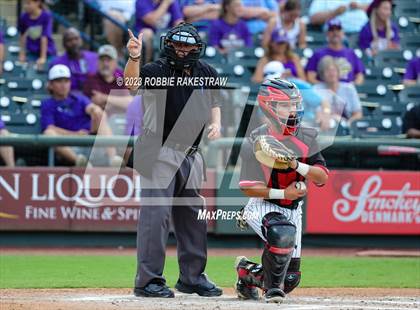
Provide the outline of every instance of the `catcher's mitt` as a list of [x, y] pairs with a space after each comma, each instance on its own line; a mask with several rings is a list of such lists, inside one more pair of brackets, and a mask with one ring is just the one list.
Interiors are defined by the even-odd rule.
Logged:
[[248, 224], [244, 218], [244, 209], [243, 207], [240, 211], [240, 213], [236, 220], [236, 226], [242, 231], [246, 230], [248, 228]]
[[282, 170], [285, 170], [289, 168], [292, 161], [296, 158], [293, 151], [285, 146], [282, 142], [278, 141], [275, 137], [268, 135], [260, 135], [255, 139], [254, 144], [254, 151], [256, 159], [263, 164], [268, 167]]

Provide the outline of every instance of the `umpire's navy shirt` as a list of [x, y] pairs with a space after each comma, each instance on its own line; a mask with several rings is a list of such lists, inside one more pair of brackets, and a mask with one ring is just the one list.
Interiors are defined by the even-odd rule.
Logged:
[[[203, 61], [199, 61], [191, 68], [189, 76], [184, 70], [176, 70], [168, 64], [165, 58], [161, 58], [154, 62], [148, 63], [141, 68], [140, 78], [144, 81], [146, 77], [174, 77], [175, 81], [174, 86], [164, 87], [144, 85], [139, 87], [148, 90], [154, 89], [159, 91], [148, 92], [144, 92], [144, 127], [153, 130], [150, 126], [154, 126], [151, 122], [155, 122], [155, 131], [163, 136], [162, 142], [165, 142], [170, 134], [169, 139], [175, 142], [191, 145], [193, 141], [199, 142], [201, 138], [201, 132], [210, 119], [212, 108], [220, 106], [221, 102], [219, 87], [195, 86], [176, 86], [177, 77], [218, 77], [217, 72], [213, 67]], [[188, 101], [188, 109], [183, 110]]]

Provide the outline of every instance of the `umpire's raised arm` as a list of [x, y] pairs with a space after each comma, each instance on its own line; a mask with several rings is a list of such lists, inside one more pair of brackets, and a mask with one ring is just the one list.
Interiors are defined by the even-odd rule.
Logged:
[[[127, 44], [127, 49], [129, 53], [129, 58], [125, 67], [124, 74], [124, 81], [134, 80], [138, 78], [140, 74], [140, 63], [142, 47], [142, 41], [143, 33], [140, 32], [137, 38], [134, 35], [130, 29], [128, 29], [129, 36], [129, 40]], [[131, 90], [136, 90], [138, 87], [138, 83], [125, 82], [126, 87]]]

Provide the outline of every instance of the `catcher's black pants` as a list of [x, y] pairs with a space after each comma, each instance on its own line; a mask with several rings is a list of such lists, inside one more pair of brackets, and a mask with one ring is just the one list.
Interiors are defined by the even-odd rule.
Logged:
[[198, 219], [198, 212], [204, 208], [204, 198], [198, 194], [201, 185], [203, 176], [203, 161], [201, 155], [196, 153], [191, 156], [185, 156], [185, 153], [167, 147], [163, 147], [160, 152], [159, 157], [153, 168], [153, 175], [151, 179], [142, 177], [141, 182], [142, 189], [140, 206], [140, 214], [137, 233], [137, 274], [135, 280], [135, 287], [144, 287], [151, 282], [166, 283], [163, 274], [166, 245], [171, 222], [172, 221], [177, 243], [177, 252], [180, 271], [179, 279], [186, 284], [195, 285], [205, 281], [204, 271], [207, 259], [207, 221]]

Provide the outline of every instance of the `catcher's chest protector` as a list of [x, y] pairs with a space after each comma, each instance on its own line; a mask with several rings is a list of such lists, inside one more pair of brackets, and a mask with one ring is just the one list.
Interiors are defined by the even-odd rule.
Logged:
[[[316, 131], [313, 135], [310, 128], [305, 130], [302, 127], [297, 136], [283, 135], [285, 136], [275, 137], [284, 144], [288, 148], [292, 150], [300, 162], [306, 163], [309, 155], [309, 147], [313, 142], [316, 137]], [[295, 181], [304, 181], [304, 178], [294, 170], [289, 168], [290, 169], [284, 170], [272, 169], [256, 161], [264, 173], [265, 180], [268, 187], [279, 189], [284, 189]], [[278, 205], [291, 208], [296, 208], [301, 199], [293, 201], [285, 199], [277, 200], [269, 200], [269, 201]], [[254, 142], [257, 136], [269, 134], [268, 127], [264, 125], [252, 131], [250, 136], [251, 142]]]

